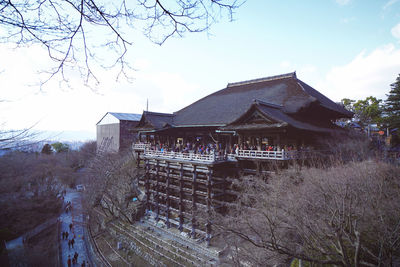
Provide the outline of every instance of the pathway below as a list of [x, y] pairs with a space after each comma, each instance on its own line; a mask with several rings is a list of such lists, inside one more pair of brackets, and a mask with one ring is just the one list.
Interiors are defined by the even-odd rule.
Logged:
[[[69, 189], [66, 193], [64, 200], [67, 205], [65, 210], [60, 216], [60, 246], [61, 260], [62, 266], [68, 266], [68, 259], [71, 259], [71, 266], [83, 266], [83, 262], [85, 262], [85, 266], [93, 266], [92, 262], [90, 258], [84, 234], [85, 221], [83, 211], [81, 199], [81, 193], [75, 190]], [[76, 252], [78, 254], [77, 261], [75, 265], [72, 264], [72, 260]], [[68, 237], [63, 238], [62, 232], [68, 232]], [[69, 241], [74, 240], [74, 244], [69, 246]], [[70, 205], [66, 203], [71, 203]], [[67, 208], [70, 206], [72, 208]]]

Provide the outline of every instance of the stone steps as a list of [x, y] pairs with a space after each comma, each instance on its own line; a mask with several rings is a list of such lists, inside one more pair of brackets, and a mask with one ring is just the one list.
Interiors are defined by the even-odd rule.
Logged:
[[[159, 245], [158, 246], [158, 242], [152, 240], [148, 237], [141, 236], [136, 232], [127, 230], [121, 227], [116, 224], [114, 222], [111, 226], [119, 233], [126, 237], [130, 240], [135, 242], [137, 246], [141, 247], [141, 250], [145, 253], [151, 255], [146, 255], [146, 259], [150, 257], [157, 260], [157, 265], [164, 266], [188, 266], [188, 265], [181, 264], [185, 262], [184, 258], [177, 254]], [[190, 266], [194, 265], [189, 265]]]
[[127, 237], [128, 237], [140, 245], [145, 247], [147, 251], [151, 253], [153, 258], [159, 259], [163, 263], [168, 266], [211, 266], [216, 264], [217, 260], [216, 254], [211, 253], [195, 243], [186, 238], [173, 234], [169, 231], [158, 228], [151, 224], [140, 224], [132, 225], [121, 223], [115, 223], [111, 224], [116, 230]]
[[[163, 228], [157, 227], [157, 222], [152, 216], [148, 216], [148, 218], [144, 221], [144, 225], [148, 227], [152, 227], [155, 231], [159, 232], [174, 238], [177, 242], [181, 243], [182, 246], [186, 246], [190, 245], [191, 248], [200, 255], [204, 258], [208, 258], [210, 260], [217, 260], [218, 256], [218, 252], [214, 250], [207, 246], [207, 244], [204, 240], [200, 239], [196, 240], [191, 238], [187, 238], [178, 233], [176, 233], [171, 229], [168, 230]], [[190, 230], [190, 227], [186, 227], [186, 228]], [[199, 232], [201, 231], [199, 230], [195, 230]], [[205, 234], [204, 231], [203, 234]]]

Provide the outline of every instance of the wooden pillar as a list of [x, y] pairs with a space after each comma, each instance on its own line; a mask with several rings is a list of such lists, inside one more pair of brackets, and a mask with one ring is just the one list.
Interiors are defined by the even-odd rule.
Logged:
[[183, 182], [184, 184], [183, 177], [183, 165], [181, 162], [180, 167], [179, 184], [179, 228], [178, 228], [182, 233], [183, 229], [183, 224], [184, 220], [183, 215], [183, 194]]
[[157, 222], [159, 219], [160, 209], [159, 200], [160, 202], [159, 196], [159, 192], [160, 188], [159, 183], [159, 160], [157, 160], [156, 163], [156, 193], [155, 197], [156, 207], [156, 218]]
[[280, 145], [281, 141], [280, 135], [282, 134], [278, 133], [277, 132], [277, 136], [276, 134], [277, 138], [276, 142], [277, 140], [276, 146], [280, 146], [281, 144]]
[[206, 241], [208, 246], [210, 244], [211, 234], [211, 221], [210, 216], [211, 218], [212, 197], [212, 178], [213, 170], [210, 168], [208, 168], [207, 179], [207, 214], [206, 233]]
[[169, 162], [167, 162], [166, 171], [166, 224], [168, 229], [170, 226], [169, 216], [170, 200], [170, 171]]
[[192, 218], [191, 222], [192, 224], [191, 237], [194, 238], [196, 237], [195, 227], [196, 221], [196, 203], [197, 201], [196, 196], [197, 184], [196, 186], [197, 174], [196, 165], [193, 165], [192, 175], [193, 173], [192, 180]]
[[150, 210], [150, 166], [149, 161], [147, 158], [145, 161], [145, 181], [146, 199], [146, 210]]
[[137, 158], [136, 167], [139, 168], [140, 166], [140, 151], [135, 152], [137, 153]]

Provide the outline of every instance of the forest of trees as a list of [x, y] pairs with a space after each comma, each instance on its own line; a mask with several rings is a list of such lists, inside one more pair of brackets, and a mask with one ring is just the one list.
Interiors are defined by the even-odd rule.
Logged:
[[49, 146], [48, 144], [44, 146], [43, 153], [33, 152], [21, 152], [17, 150], [9, 152], [0, 157], [0, 239], [3, 240], [10, 240], [33, 228], [37, 225], [59, 214], [61, 206], [60, 191], [66, 187], [74, 187], [77, 180], [81, 178], [82, 174], [78, 171], [85, 166], [95, 154], [96, 142], [90, 142], [83, 145], [79, 151], [66, 151], [58, 153], [46, 151], [45, 147]]
[[234, 206], [230, 208], [228, 214], [215, 214], [214, 220], [216, 231], [228, 244], [229, 252], [227, 263], [236, 266], [271, 266], [282, 263], [298, 267], [300, 260], [304, 266], [398, 266], [400, 257], [400, 167], [382, 162], [372, 157], [366, 157], [362, 160], [358, 159], [347, 162], [335, 160], [328, 165], [309, 167], [293, 166], [266, 177], [249, 176], [240, 178], [237, 185], [241, 190], [240, 197]]

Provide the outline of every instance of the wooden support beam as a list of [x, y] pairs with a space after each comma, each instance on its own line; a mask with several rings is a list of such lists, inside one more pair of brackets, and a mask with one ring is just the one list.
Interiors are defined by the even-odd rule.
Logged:
[[136, 167], [139, 168], [140, 166], [140, 151], [135, 152], [137, 153], [137, 158]]
[[159, 162], [157, 159], [156, 168], [156, 190], [155, 188], [156, 192], [155, 198], [156, 204], [156, 218], [155, 218], [158, 222], [160, 213], [159, 200], [160, 202], [159, 195], [160, 186], [159, 183], [160, 182], [159, 179], [160, 179], [159, 172]]
[[183, 190], [183, 182], [184, 184], [183, 177], [183, 164], [180, 164], [180, 171], [179, 188], [179, 228], [178, 228], [182, 233], [183, 229], [183, 224], [184, 220], [183, 213], [183, 199], [184, 195]]
[[213, 171], [210, 167], [207, 176], [207, 214], [206, 233], [206, 237], [207, 245], [211, 244], [210, 243], [211, 235], [211, 213], [212, 195], [212, 175]]
[[145, 162], [145, 181], [146, 199], [146, 209], [149, 210], [150, 210], [150, 167], [149, 160], [146, 159]]
[[193, 174], [192, 187], [192, 220], [191, 218], [192, 226], [191, 237], [194, 239], [196, 236], [196, 231], [195, 233], [196, 227], [195, 228], [196, 223], [196, 203], [197, 201], [196, 196], [196, 192], [197, 188], [196, 183], [197, 178], [196, 165], [194, 165], [193, 167], [192, 176]]
[[169, 217], [170, 199], [170, 172], [169, 163], [167, 163], [166, 170], [166, 207], [167, 205], [166, 212], [166, 223], [168, 229], [170, 226]]

